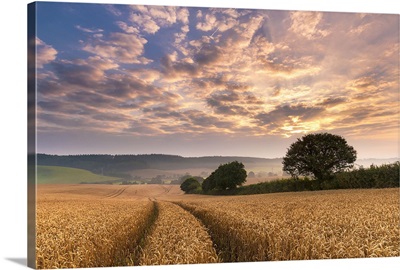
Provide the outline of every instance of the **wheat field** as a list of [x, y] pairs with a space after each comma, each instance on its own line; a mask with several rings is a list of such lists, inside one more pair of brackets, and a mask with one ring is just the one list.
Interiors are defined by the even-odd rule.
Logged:
[[186, 264], [225, 262], [294, 260], [381, 257], [400, 257], [400, 204], [399, 189], [341, 190], [238, 196], [183, 195], [178, 186], [148, 185], [123, 186], [111, 185], [39, 185], [37, 196], [37, 268], [64, 268], [135, 265]]
[[73, 199], [63, 196], [49, 198], [44, 196], [38, 200], [37, 213], [37, 253], [36, 258], [37, 268], [56, 268], [101, 267], [119, 265], [126, 265], [131, 262], [126, 259], [132, 254], [136, 254], [136, 244], [146, 228], [153, 212], [153, 206], [151, 202], [141, 201], [98, 199], [89, 198]]
[[211, 239], [204, 226], [192, 215], [177, 205], [167, 202], [156, 203], [158, 210], [159, 217], [155, 223], [153, 232], [148, 237], [144, 247], [140, 261], [140, 265], [158, 265], [181, 264], [208, 263], [215, 263], [220, 262], [212, 243]]
[[381, 190], [352, 190], [308, 192], [215, 198], [206, 201], [202, 200], [180, 201], [180, 205], [191, 212], [208, 226], [215, 242], [220, 248], [223, 261], [254, 261], [353, 258], [380, 257], [394, 257], [400, 255], [400, 232], [399, 189], [383, 189]]

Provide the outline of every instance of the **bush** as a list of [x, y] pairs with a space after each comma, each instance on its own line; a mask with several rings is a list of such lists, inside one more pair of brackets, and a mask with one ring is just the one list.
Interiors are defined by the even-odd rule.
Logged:
[[246, 186], [242, 186], [238, 188], [225, 190], [205, 189], [212, 181], [213, 176], [208, 180], [206, 179], [203, 183], [203, 191], [211, 195], [241, 195], [258, 194], [282, 192], [307, 191], [321, 190], [338, 189], [372, 188], [391, 188], [400, 186], [399, 178], [400, 172], [400, 162], [378, 166], [373, 165], [367, 169], [362, 168], [351, 171], [336, 173], [331, 181], [327, 181], [321, 182], [315, 179], [311, 179], [307, 177], [301, 178], [278, 179], [273, 181], [265, 182]]
[[201, 185], [200, 184], [195, 178], [192, 177], [187, 179], [180, 185], [181, 190], [182, 190], [186, 193], [193, 193], [197, 190], [200, 189]]
[[342, 172], [335, 175], [334, 180], [337, 188], [382, 188], [399, 187], [399, 178], [400, 162], [396, 162], [392, 164], [386, 164], [379, 166], [372, 165], [367, 169], [362, 168], [355, 170], [346, 172]]

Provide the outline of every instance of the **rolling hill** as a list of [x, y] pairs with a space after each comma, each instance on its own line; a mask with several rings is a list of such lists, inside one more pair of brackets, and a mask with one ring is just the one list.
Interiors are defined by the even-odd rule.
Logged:
[[92, 172], [86, 170], [73, 168], [64, 167], [56, 166], [37, 166], [37, 184], [48, 184], [52, 183], [63, 184], [78, 184], [83, 182], [90, 183], [110, 181], [117, 180], [117, 177], [111, 177], [93, 174]]
[[227, 156], [193, 157], [186, 157], [171, 155], [156, 154], [142, 155], [56, 155], [38, 154], [37, 159], [38, 165], [45, 166], [58, 166], [82, 169], [87, 170], [95, 174], [99, 174], [121, 178], [128, 178], [136, 175], [150, 177], [154, 177], [160, 174], [185, 174], [186, 172], [196, 174], [200, 172], [206, 172], [210, 173], [216, 169], [219, 165], [237, 160], [243, 163], [248, 171], [266, 171], [277, 170], [281, 168], [282, 158], [272, 159], [247, 157]]
[[[188, 174], [206, 177], [212, 172], [217, 169], [219, 165], [237, 160], [243, 163], [247, 172], [254, 172], [257, 178], [274, 177], [279, 177], [283, 176], [282, 169], [282, 158], [262, 158], [231, 156], [184, 157], [175, 155], [155, 154], [131, 155], [90, 154], [82, 155], [59, 155], [37, 154], [37, 164], [41, 166], [58, 166], [86, 170], [86, 173], [91, 173], [95, 176], [84, 175], [86, 180], [81, 180], [83, 176], [78, 174], [79, 181], [73, 172], [69, 172], [59, 179], [67, 178], [66, 182], [71, 181], [75, 183], [86, 182], [99, 182], [109, 180], [103, 176], [109, 176], [113, 179], [140, 180], [150, 180], [153, 178], [161, 178], [167, 181], [177, 180], [183, 175]], [[356, 167], [361, 166], [368, 167], [372, 164], [379, 165], [385, 163], [389, 164], [394, 162], [399, 159], [361, 159], [356, 161]], [[48, 172], [44, 170], [42, 182], [48, 181], [49, 177], [54, 177]]]

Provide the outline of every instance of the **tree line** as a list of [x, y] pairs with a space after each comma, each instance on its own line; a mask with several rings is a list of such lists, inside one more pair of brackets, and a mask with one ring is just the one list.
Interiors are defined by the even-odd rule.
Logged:
[[294, 191], [351, 188], [376, 188], [399, 187], [399, 168], [400, 162], [379, 166], [372, 166], [367, 169], [361, 168], [356, 170], [352, 170], [357, 157], [357, 152], [352, 146], [348, 145], [347, 141], [341, 136], [328, 133], [307, 134], [289, 146], [283, 161], [283, 171], [291, 175], [291, 179], [285, 179], [251, 185], [245, 187], [241, 187], [246, 181], [247, 174], [245, 169], [243, 163], [236, 161], [220, 165], [214, 172], [201, 183], [197, 180], [193, 178], [186, 179], [181, 185], [181, 189], [187, 193], [226, 194], [247, 194]]

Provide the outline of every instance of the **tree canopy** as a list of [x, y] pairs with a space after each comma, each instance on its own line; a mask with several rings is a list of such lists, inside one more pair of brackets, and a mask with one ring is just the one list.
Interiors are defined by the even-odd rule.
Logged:
[[348, 168], [352, 168], [356, 159], [356, 151], [353, 147], [348, 145], [346, 140], [341, 136], [328, 133], [318, 133], [314, 134], [309, 134], [297, 139], [297, 141], [290, 145], [285, 157], [283, 159], [283, 170], [289, 173], [292, 177], [296, 178], [301, 175], [304, 176], [311, 176], [320, 181], [328, 180], [332, 178], [335, 173], [342, 171]]
[[200, 184], [195, 178], [191, 177], [189, 178], [187, 178], [180, 186], [181, 190], [182, 190], [186, 193], [190, 193], [196, 190], [197, 189], [199, 189], [201, 185]]
[[246, 182], [247, 173], [242, 162], [235, 161], [221, 165], [213, 172], [212, 172], [210, 176], [206, 178], [202, 184], [203, 191], [208, 191], [213, 189], [217, 189], [222, 190], [236, 188], [239, 184], [239, 186]]
[[206, 192], [212, 190], [216, 187], [215, 175], [215, 171], [211, 173], [210, 176], [205, 179], [202, 184], [202, 190]]

